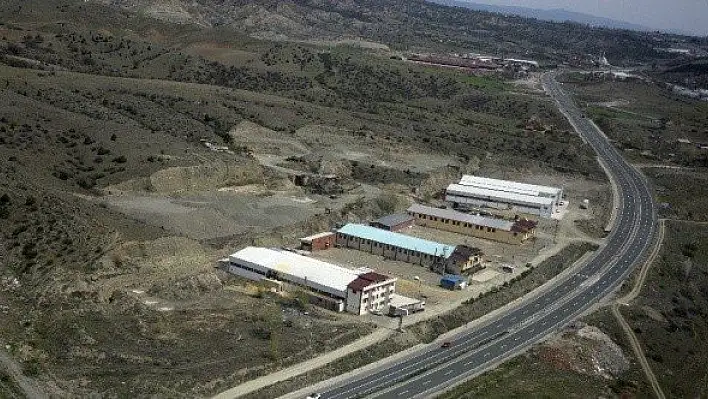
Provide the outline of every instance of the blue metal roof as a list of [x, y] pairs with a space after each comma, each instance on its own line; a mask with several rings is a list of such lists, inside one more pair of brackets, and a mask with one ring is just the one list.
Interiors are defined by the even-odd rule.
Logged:
[[449, 257], [456, 246], [443, 244], [423, 239], [368, 226], [359, 224], [355, 224], [349, 223], [337, 231], [340, 233], [381, 243], [419, 252], [430, 255]]
[[445, 276], [441, 278], [441, 283], [444, 281], [456, 283], [459, 282], [463, 281], [466, 279], [462, 276], [458, 275], [443, 275]]

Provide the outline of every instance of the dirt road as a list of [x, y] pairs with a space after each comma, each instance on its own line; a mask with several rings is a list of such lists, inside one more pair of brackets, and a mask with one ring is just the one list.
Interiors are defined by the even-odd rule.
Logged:
[[0, 367], [11, 377], [27, 398], [48, 398], [49, 396], [42, 392], [35, 382], [29, 378], [23, 375], [21, 367], [14, 359], [14, 358], [3, 349], [0, 349]]

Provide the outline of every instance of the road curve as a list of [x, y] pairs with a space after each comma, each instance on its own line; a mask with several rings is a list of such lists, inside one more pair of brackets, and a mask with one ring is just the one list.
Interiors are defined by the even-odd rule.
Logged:
[[518, 354], [576, 319], [618, 287], [636, 265], [646, 259], [656, 231], [657, 219], [652, 195], [644, 177], [625, 160], [604, 135], [590, 120], [586, 119], [556, 81], [552, 72], [541, 77], [545, 90], [550, 95], [581, 137], [594, 149], [617, 190], [618, 201], [613, 228], [605, 243], [579, 268], [577, 273], [557, 282], [552, 286], [543, 286], [538, 296], [481, 325], [464, 330], [450, 340], [452, 344], [449, 348], [430, 346], [415, 352], [393, 364], [389, 363], [364, 376], [359, 375], [330, 386], [322, 395], [322, 399], [345, 399], [366, 397], [389, 398], [420, 398], [433, 396], [483, 372]]

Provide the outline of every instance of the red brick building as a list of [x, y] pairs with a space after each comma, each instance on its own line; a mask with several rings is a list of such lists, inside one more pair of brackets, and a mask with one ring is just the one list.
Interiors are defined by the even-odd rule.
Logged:
[[305, 237], [300, 239], [302, 249], [310, 251], [325, 250], [330, 248], [334, 246], [335, 242], [335, 234], [332, 232], [323, 232], [311, 236]]

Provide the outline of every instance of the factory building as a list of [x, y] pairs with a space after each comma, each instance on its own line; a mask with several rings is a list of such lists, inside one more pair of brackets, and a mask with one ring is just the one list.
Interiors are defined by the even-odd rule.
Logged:
[[450, 209], [442, 209], [415, 204], [407, 209], [408, 214], [415, 218], [415, 223], [418, 225], [472, 236], [512, 244], [520, 244], [527, 239], [533, 236], [537, 222], [523, 219], [512, 221], [476, 215], [472, 215]]
[[447, 187], [445, 200], [452, 204], [454, 208], [470, 209], [475, 208], [491, 208], [535, 215], [550, 218], [562, 201], [563, 192], [561, 188], [535, 185], [468, 175], [464, 175], [458, 184], [451, 184]]
[[256, 281], [267, 280], [275, 280], [306, 288], [321, 305], [337, 311], [349, 310], [356, 314], [362, 314], [367, 311], [383, 309], [388, 305], [395, 290], [395, 278], [391, 278], [364, 268], [353, 270], [286, 251], [256, 247], [247, 247], [229, 256], [228, 263], [228, 271], [233, 274]]
[[359, 224], [350, 223], [338, 230], [336, 236], [336, 245], [356, 249], [388, 258], [429, 267], [441, 260], [449, 257], [455, 247], [377, 228]]
[[402, 213], [398, 214], [394, 214], [385, 216], [374, 221], [369, 224], [372, 226], [381, 229], [397, 232], [409, 227], [412, 227], [414, 223], [414, 219], [410, 215], [406, 213]]

